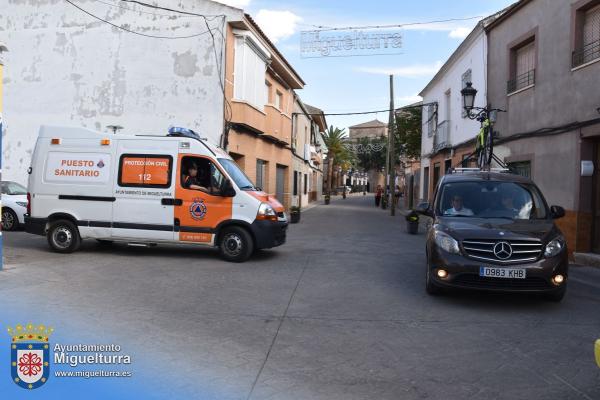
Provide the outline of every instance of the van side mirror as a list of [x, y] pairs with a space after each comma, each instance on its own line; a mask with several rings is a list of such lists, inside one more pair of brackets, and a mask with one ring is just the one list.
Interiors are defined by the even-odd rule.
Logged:
[[550, 211], [551, 209], [551, 215], [553, 219], [559, 219], [564, 217], [565, 215], [565, 211], [563, 207], [554, 205], [555, 206], [551, 206]]
[[233, 197], [237, 194], [230, 180], [229, 179], [225, 179], [222, 183], [220, 190], [221, 196], [226, 197]]
[[433, 212], [430, 208], [430, 203], [428, 202], [423, 202], [418, 204], [415, 211], [420, 214], [425, 216], [432, 217], [433, 217]]

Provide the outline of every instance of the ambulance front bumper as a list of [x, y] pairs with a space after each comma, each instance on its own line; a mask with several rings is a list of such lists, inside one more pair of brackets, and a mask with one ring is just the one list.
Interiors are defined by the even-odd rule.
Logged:
[[256, 242], [255, 245], [256, 249], [261, 249], [277, 247], [285, 243], [286, 239], [286, 233], [288, 225], [288, 221], [281, 221], [275, 222], [273, 221], [256, 220], [250, 225]]

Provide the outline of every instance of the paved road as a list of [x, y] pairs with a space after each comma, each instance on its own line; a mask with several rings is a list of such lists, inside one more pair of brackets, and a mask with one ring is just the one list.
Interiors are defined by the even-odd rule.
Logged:
[[561, 304], [550, 303], [536, 297], [466, 293], [433, 298], [424, 293], [424, 237], [405, 235], [402, 217], [393, 218], [371, 206], [372, 199], [359, 196], [311, 209], [303, 214], [301, 223], [290, 227], [288, 244], [278, 249], [262, 252], [243, 265], [222, 262], [216, 253], [182, 247], [130, 248], [119, 245], [107, 247], [89, 241], [77, 254], [61, 255], [48, 252], [44, 238], [9, 232], [4, 238], [7, 271], [0, 273], [0, 299], [9, 307], [18, 301], [40, 310], [53, 310], [94, 325], [108, 335], [133, 337], [142, 350], [147, 344], [162, 362], [162, 371], [183, 365], [194, 379], [172, 382], [175, 388], [191, 391], [203, 385], [221, 393], [215, 397], [237, 399], [561, 399], [600, 399], [600, 372], [593, 360], [593, 341], [600, 336], [600, 270], [585, 268], [572, 269], [569, 294]]

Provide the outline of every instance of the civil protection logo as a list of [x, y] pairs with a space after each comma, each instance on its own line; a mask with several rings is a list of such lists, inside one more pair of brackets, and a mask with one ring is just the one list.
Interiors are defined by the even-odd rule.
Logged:
[[48, 328], [43, 325], [35, 326], [29, 322], [25, 327], [19, 324], [14, 328], [9, 327], [8, 332], [11, 337], [11, 374], [13, 382], [19, 386], [26, 389], [35, 389], [46, 383], [49, 377], [50, 355], [48, 338], [54, 332], [53, 328]]
[[196, 220], [203, 220], [205, 217], [207, 212], [207, 208], [204, 202], [204, 200], [200, 199], [194, 199], [192, 203], [189, 208], [191, 217]]

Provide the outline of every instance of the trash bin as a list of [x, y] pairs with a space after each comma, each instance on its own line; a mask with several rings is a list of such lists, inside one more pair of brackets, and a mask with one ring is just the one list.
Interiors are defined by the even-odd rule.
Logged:
[[406, 216], [407, 232], [410, 234], [418, 234], [419, 222], [419, 214], [414, 211], [413, 211]]

